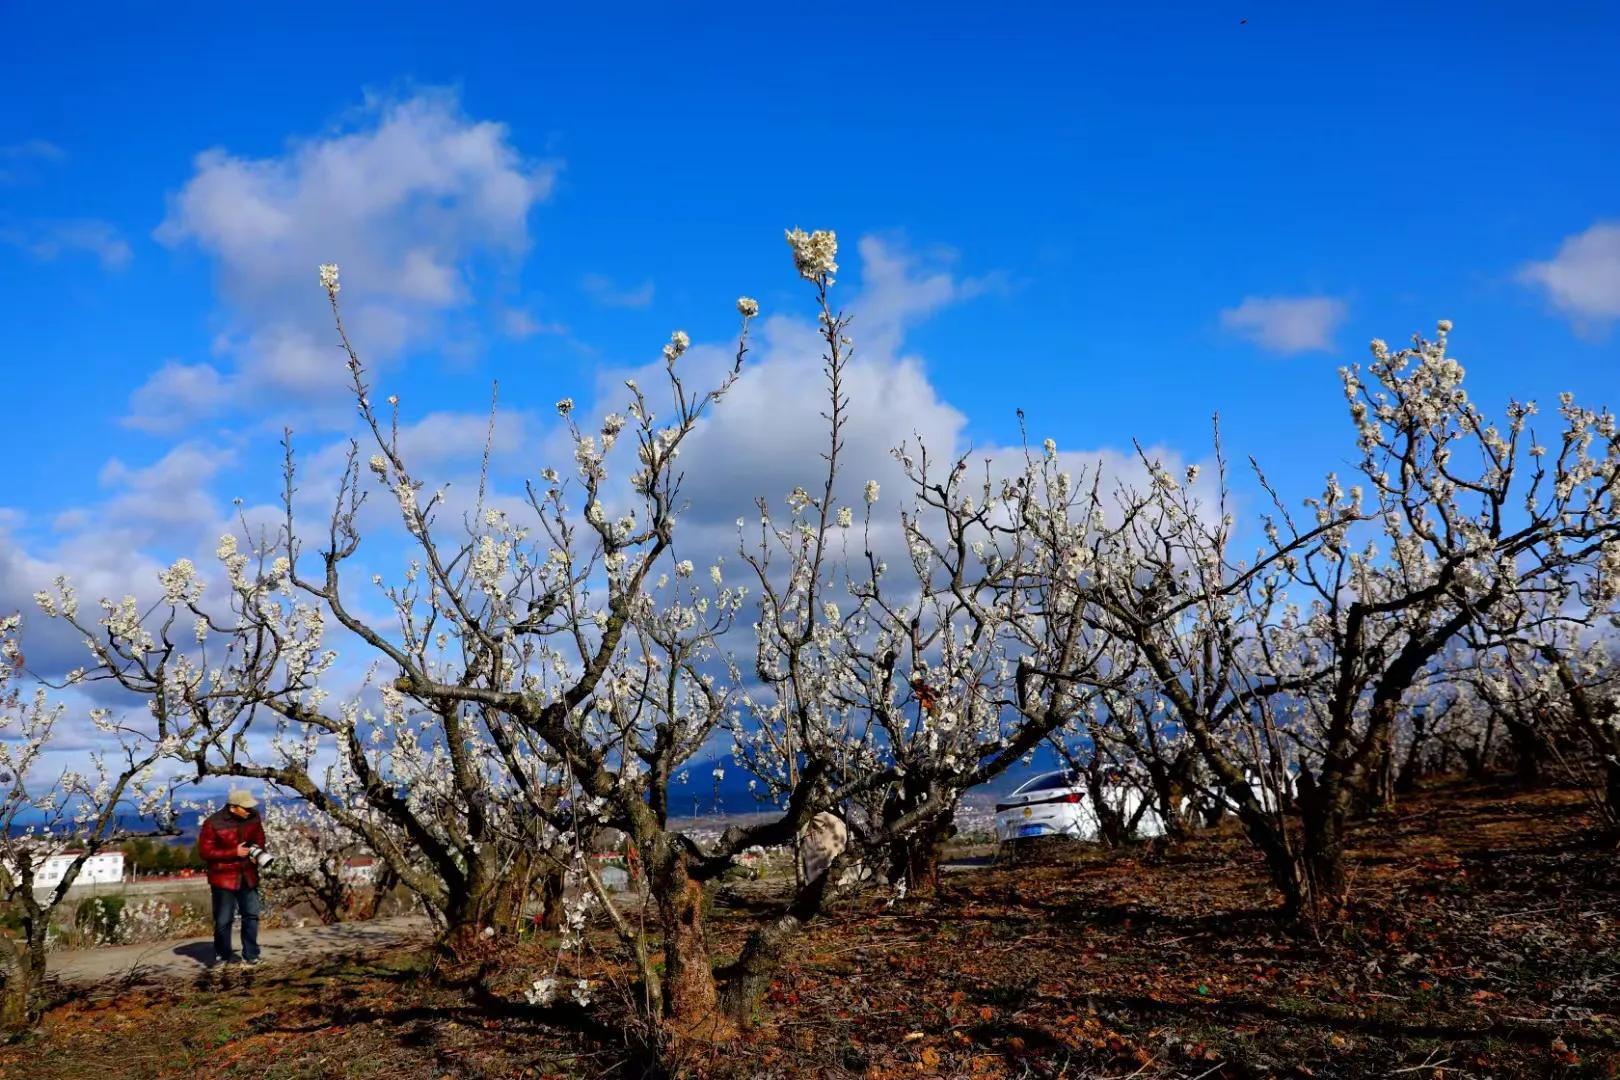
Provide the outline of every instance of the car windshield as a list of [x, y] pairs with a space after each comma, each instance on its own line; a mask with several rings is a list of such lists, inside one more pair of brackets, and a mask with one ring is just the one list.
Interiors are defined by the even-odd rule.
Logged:
[[1073, 774], [1060, 771], [1037, 776], [1018, 789], [1017, 794], [1055, 790], [1077, 786], [1078, 778]]

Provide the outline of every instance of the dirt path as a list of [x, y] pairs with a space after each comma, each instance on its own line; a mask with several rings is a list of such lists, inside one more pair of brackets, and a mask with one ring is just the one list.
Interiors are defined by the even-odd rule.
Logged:
[[[201, 937], [179, 941], [53, 953], [48, 961], [51, 973], [65, 983], [94, 984], [115, 980], [169, 980], [195, 975], [205, 970], [213, 955], [212, 937]], [[428, 921], [420, 916], [401, 916], [370, 921], [334, 925], [262, 930], [260, 936], [263, 963], [273, 965], [307, 959], [321, 955], [395, 944], [424, 937], [429, 931]]]

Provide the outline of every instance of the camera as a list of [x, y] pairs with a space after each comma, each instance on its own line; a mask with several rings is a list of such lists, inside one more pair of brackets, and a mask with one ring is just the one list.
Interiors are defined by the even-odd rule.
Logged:
[[267, 869], [275, 859], [275, 855], [258, 845], [248, 845], [248, 858], [261, 870]]

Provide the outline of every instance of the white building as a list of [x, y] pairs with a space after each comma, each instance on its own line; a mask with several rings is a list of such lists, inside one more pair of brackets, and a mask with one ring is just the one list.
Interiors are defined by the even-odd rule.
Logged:
[[[74, 883], [74, 887], [93, 884], [114, 884], [122, 882], [124, 875], [124, 854], [120, 851], [110, 851], [92, 855], [85, 860]], [[57, 887], [75, 860], [79, 857], [78, 853], [67, 852], [48, 856], [35, 872], [34, 889], [53, 889]]]
[[344, 859], [339, 871], [339, 879], [352, 885], [371, 885], [376, 879], [376, 860], [368, 856], [356, 856]]

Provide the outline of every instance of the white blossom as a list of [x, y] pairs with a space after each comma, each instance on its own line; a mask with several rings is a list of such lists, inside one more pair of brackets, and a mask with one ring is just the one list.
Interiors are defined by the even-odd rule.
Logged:
[[821, 230], [808, 234], [801, 229], [796, 228], [786, 231], [786, 239], [793, 253], [795, 266], [802, 277], [813, 281], [825, 277], [830, 284], [831, 275], [837, 274], [837, 238], [834, 232]]

